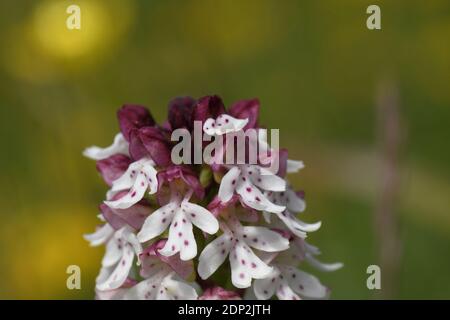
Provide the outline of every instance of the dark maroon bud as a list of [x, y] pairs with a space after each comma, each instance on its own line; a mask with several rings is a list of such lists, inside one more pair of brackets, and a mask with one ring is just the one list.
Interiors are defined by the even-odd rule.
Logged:
[[122, 106], [122, 108], [118, 110], [117, 114], [119, 122], [119, 126], [122, 133], [127, 141], [130, 141], [130, 134], [133, 129], [138, 129], [149, 126], [154, 126], [155, 122], [153, 118], [148, 109], [143, 106], [127, 104]]
[[241, 100], [234, 103], [229, 110], [228, 114], [235, 118], [242, 119], [248, 119], [248, 122], [244, 129], [245, 130], [249, 128], [256, 128], [258, 125], [258, 120], [260, 104], [258, 99], [252, 99], [250, 100]]
[[189, 130], [193, 130], [193, 116], [194, 108], [197, 101], [191, 97], [178, 97], [169, 102], [168, 111], [168, 120], [170, 124], [172, 130], [180, 128], [184, 128]]

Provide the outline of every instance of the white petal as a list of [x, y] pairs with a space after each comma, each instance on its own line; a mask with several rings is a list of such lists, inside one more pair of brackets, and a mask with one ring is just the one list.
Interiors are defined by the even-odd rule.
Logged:
[[300, 198], [293, 190], [288, 188], [286, 191], [286, 196], [285, 196], [288, 209], [293, 212], [303, 212], [306, 208], [306, 204], [304, 200], [305, 199]]
[[279, 280], [279, 276], [280, 272], [277, 268], [273, 268], [272, 272], [265, 278], [263, 279], [258, 279], [254, 281], [253, 287], [255, 295], [259, 300], [265, 300], [269, 299], [273, 296], [278, 285], [280, 281]]
[[114, 229], [107, 223], [106, 223], [95, 231], [94, 233], [84, 235], [84, 239], [85, 239], [90, 242], [91, 247], [92, 246], [97, 246], [106, 243], [114, 233]]
[[125, 239], [132, 247], [137, 257], [141, 254], [143, 250], [142, 246], [139, 241], [136, 235], [132, 232], [131, 232], [129, 233], [128, 233]]
[[246, 288], [250, 286], [252, 278], [264, 278], [272, 272], [272, 268], [263, 263], [251, 250], [249, 247], [242, 242], [238, 242], [231, 251], [229, 256], [232, 273], [232, 284], [238, 288]]
[[133, 185], [126, 195], [114, 201], [105, 201], [104, 203], [110, 207], [114, 209], [126, 209], [130, 207], [138, 202], [143, 198], [146, 191], [148, 187], [148, 181], [143, 173], [139, 172]]
[[227, 133], [240, 131], [241, 130], [245, 127], [248, 122], [248, 119], [238, 119], [225, 114], [222, 114], [216, 119], [215, 124], [215, 134], [220, 135]]
[[101, 147], [94, 146], [87, 148], [83, 151], [83, 155], [94, 160], [100, 160], [105, 159], [111, 156], [116, 154], [120, 154], [129, 155], [128, 148], [128, 143], [120, 132], [115, 137], [112, 145], [108, 147], [104, 148], [99, 148]]
[[144, 164], [147, 159], [141, 159], [130, 164], [127, 169], [124, 173], [122, 173], [124, 174], [114, 181], [113, 182], [111, 190], [112, 192], [117, 191], [126, 190], [131, 188], [135, 182], [137, 175], [142, 169], [143, 164]]
[[166, 275], [169, 273], [167, 269], [156, 274], [151, 277], [140, 282], [128, 290], [128, 291], [124, 296], [124, 300], [155, 300], [160, 289], [161, 283]]
[[149, 240], [154, 238], [164, 232], [167, 228], [171, 222], [173, 218], [178, 207], [176, 203], [171, 202], [155, 211], [147, 217], [140, 231], [137, 235], [137, 237], [141, 243]]
[[232, 277], [232, 282], [235, 287], [240, 288], [245, 288], [250, 287], [252, 279], [248, 272], [248, 269], [244, 266], [242, 266], [238, 256], [237, 253], [236, 247], [235, 247], [231, 250], [230, 255], [230, 262]]
[[228, 202], [232, 197], [234, 193], [235, 188], [238, 181], [239, 176], [241, 172], [239, 168], [237, 167], [232, 167], [223, 177], [219, 188], [218, 195], [219, 197], [222, 202]]
[[103, 282], [106, 281], [111, 274], [114, 270], [116, 268], [112, 267], [106, 267], [102, 266], [98, 275], [95, 280], [95, 283], [98, 284]]
[[212, 118], [210, 118], [206, 120], [203, 126], [203, 128], [204, 132], [211, 136], [215, 134], [215, 120]]
[[123, 254], [123, 250], [122, 245], [117, 242], [117, 239], [113, 238], [107, 243], [104, 257], [102, 259], [102, 266], [106, 267], [115, 265], [120, 259], [121, 258]]
[[157, 172], [153, 165], [153, 161], [149, 161], [143, 166], [142, 171], [148, 183], [149, 189], [150, 189], [149, 194], [153, 194], [157, 192], [158, 187]]
[[206, 246], [200, 255], [199, 259], [198, 272], [199, 276], [203, 279], [209, 278], [223, 263], [228, 255], [232, 245], [231, 241], [230, 236], [225, 233], [211, 242]]
[[126, 280], [129, 274], [132, 264], [134, 257], [133, 251], [130, 245], [129, 245], [124, 248], [122, 257], [115, 269], [105, 282], [97, 284], [97, 290], [107, 290], [116, 289], [120, 287]]
[[178, 278], [174, 276], [174, 272], [171, 275], [166, 277], [163, 281], [160, 290], [164, 292], [160, 295], [164, 296], [164, 300], [195, 300], [198, 296], [196, 291], [194, 287], [190, 285]]
[[276, 296], [277, 294], [278, 299], [283, 300], [299, 300], [301, 299], [289, 286], [287, 281], [283, 280], [284, 281], [280, 281], [276, 291]]
[[314, 276], [299, 270], [292, 267], [288, 267], [281, 271], [283, 275], [286, 279], [289, 279], [290, 287], [301, 296], [307, 298], [317, 299], [321, 299], [326, 298], [328, 291], [326, 287], [322, 285], [318, 279]]
[[246, 242], [251, 246], [259, 250], [270, 252], [276, 252], [288, 249], [289, 247], [289, 240], [285, 238], [278, 233], [270, 230], [264, 227], [255, 227], [247, 226], [243, 228], [243, 234], [246, 235]]
[[335, 271], [343, 267], [343, 264], [339, 262], [337, 263], [331, 263], [327, 264], [320, 261], [313, 257], [310, 253], [306, 253], [306, 259], [310, 265], [319, 270], [325, 272], [330, 272]]
[[260, 188], [264, 190], [279, 192], [286, 191], [286, 181], [282, 178], [274, 174], [270, 171], [264, 168], [259, 168], [255, 166], [251, 166], [247, 171], [247, 173], [253, 173], [248, 175], [254, 184]]
[[195, 257], [197, 253], [197, 247], [195, 239], [193, 233], [192, 229], [193, 229], [191, 221], [186, 217], [182, 211], [179, 211], [174, 218], [169, 230], [169, 236], [168, 240], [163, 248], [158, 252], [162, 255], [167, 256], [171, 256], [179, 252], [181, 260], [186, 261], [191, 259]]
[[288, 211], [287, 210], [282, 213], [278, 213], [276, 214], [281, 221], [287, 226], [292, 233], [301, 238], [306, 238], [306, 232], [312, 232], [316, 231], [321, 227], [321, 223], [320, 221], [318, 222], [309, 224], [302, 221], [298, 219]]
[[256, 187], [248, 182], [248, 178], [244, 182], [241, 178], [235, 191], [240, 195], [243, 202], [248, 206], [257, 210], [262, 211], [266, 211], [275, 213], [284, 211], [285, 207], [274, 204], [268, 200], [266, 196]]
[[214, 234], [218, 231], [219, 227], [218, 221], [212, 213], [206, 209], [196, 204], [190, 203], [186, 201], [182, 203], [182, 207], [185, 211], [185, 215], [192, 223], [203, 231], [209, 234]]
[[289, 160], [288, 158], [287, 163], [287, 173], [293, 173], [297, 172], [302, 169], [304, 168], [304, 163], [301, 161]]
[[301, 247], [299, 248], [304, 247], [305, 249], [305, 250], [313, 255], [320, 255], [321, 253], [320, 249], [317, 247], [299, 239], [295, 241], [297, 246]]

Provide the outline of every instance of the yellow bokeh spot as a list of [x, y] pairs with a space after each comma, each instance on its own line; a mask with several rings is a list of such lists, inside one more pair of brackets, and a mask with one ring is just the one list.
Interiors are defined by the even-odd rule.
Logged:
[[[133, 20], [135, 9], [133, 1], [110, 0], [109, 1], [95, 0], [63, 1], [48, 0], [36, 5], [25, 19], [17, 24], [5, 37], [6, 46], [2, 56], [6, 69], [16, 76], [27, 81], [42, 83], [56, 79], [65, 74], [81, 73], [85, 71], [91, 71], [93, 67], [103, 62], [116, 51], [117, 45], [121, 43]], [[68, 27], [67, 20], [72, 21], [73, 13], [67, 10], [71, 5], [77, 5], [80, 10], [80, 29], [72, 29]]]
[[74, 2], [70, 1], [55, 1], [45, 2], [38, 6], [35, 10], [31, 26], [34, 37], [33, 37], [39, 47], [50, 55], [59, 58], [76, 58], [82, 56], [99, 49], [104, 45], [109, 43], [113, 37], [114, 23], [111, 18], [107, 5], [91, 0], [89, 1], [78, 1], [77, 4], [80, 9], [80, 29], [68, 29], [66, 22], [72, 14], [66, 12], [67, 8]]

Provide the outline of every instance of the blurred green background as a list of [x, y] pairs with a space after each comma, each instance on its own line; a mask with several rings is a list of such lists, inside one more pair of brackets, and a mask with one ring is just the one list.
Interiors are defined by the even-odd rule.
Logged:
[[[220, 94], [228, 105], [238, 99], [259, 97], [262, 105], [261, 122], [270, 128], [280, 128], [281, 144], [289, 148], [291, 157], [305, 161], [306, 169], [292, 179], [293, 185], [306, 190], [308, 207], [303, 217], [308, 221], [323, 220], [323, 228], [310, 236], [311, 243], [321, 246], [324, 261], [343, 261], [346, 267], [331, 274], [314, 273], [333, 290], [332, 298], [450, 298], [450, 151], [448, 145], [450, 130], [450, 5], [449, 0], [411, 1], [320, 0], [298, 1], [240, 0], [154, 1], [89, 0], [70, 1], [23, 0], [0, 2], [0, 179], [1, 222], [0, 227], [0, 298], [91, 299], [94, 294], [94, 281], [99, 269], [103, 248], [90, 248], [81, 235], [92, 232], [97, 224], [97, 206], [107, 190], [95, 170], [95, 163], [81, 156], [82, 149], [93, 144], [108, 146], [118, 129], [115, 112], [123, 103], [140, 103], [148, 106], [159, 122], [165, 118], [167, 102], [174, 96]], [[396, 272], [389, 283], [383, 282], [380, 294], [366, 288], [366, 266], [380, 263], [379, 253], [382, 246], [377, 233], [383, 236], [384, 226], [377, 228], [375, 223], [383, 188], [383, 112], [377, 111], [378, 94], [386, 82], [398, 92], [397, 110], [401, 121], [395, 123], [401, 134], [395, 173], [399, 180], [390, 207], [399, 228], [385, 226], [401, 246]], [[382, 30], [371, 31], [366, 28], [366, 7], [378, 3], [382, 14]], [[82, 272], [82, 290], [66, 289], [66, 267], [71, 264], [80, 265]], [[66, 7], [77, 3], [81, 8], [81, 31], [66, 30]], [[384, 287], [391, 287], [389, 295], [383, 294]]]

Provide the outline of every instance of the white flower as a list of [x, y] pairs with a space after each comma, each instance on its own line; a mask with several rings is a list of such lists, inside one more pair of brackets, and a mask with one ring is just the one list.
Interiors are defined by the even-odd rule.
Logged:
[[91, 159], [96, 160], [102, 160], [116, 154], [123, 154], [129, 156], [129, 145], [121, 133], [117, 133], [115, 137], [112, 145], [105, 148], [101, 148], [96, 146], [92, 146], [87, 148], [83, 151], [83, 155]]
[[236, 132], [241, 130], [245, 127], [248, 122], [248, 119], [238, 119], [226, 114], [222, 114], [217, 117], [217, 119], [210, 118], [205, 121], [203, 127], [204, 132], [211, 136], [218, 135], [222, 135], [227, 133]]
[[267, 197], [261, 190], [266, 191], [284, 191], [286, 187], [286, 182], [281, 178], [267, 170], [256, 165], [240, 165], [233, 167], [226, 173], [221, 182], [218, 195], [222, 202], [227, 202], [231, 199], [235, 192], [239, 195], [244, 204], [256, 210], [262, 210], [275, 213], [283, 212], [285, 210], [285, 206], [277, 205], [270, 201]]
[[308, 299], [323, 299], [328, 297], [329, 289], [322, 285], [318, 279], [312, 275], [297, 269], [292, 265], [296, 265], [305, 260], [318, 269], [324, 271], [334, 271], [339, 269], [344, 265], [340, 263], [324, 264], [311, 256], [321, 254], [317, 248], [306, 243], [303, 239], [295, 238], [289, 249], [281, 253], [275, 257], [271, 255], [267, 260], [274, 260], [269, 264], [273, 267], [273, 271], [263, 279], [255, 280], [253, 287], [255, 296], [259, 299], [264, 300], [271, 298], [275, 294], [279, 299], [286, 300], [305, 298]]
[[141, 260], [142, 262], [140, 274], [145, 279], [129, 289], [123, 297], [124, 299], [141, 300], [188, 300], [197, 299], [198, 295], [194, 284], [186, 282], [180, 275], [187, 277], [192, 271], [192, 261], [186, 262], [180, 261], [178, 257], [162, 258], [159, 256], [160, 252], [157, 242], [143, 253]]
[[309, 274], [299, 270], [291, 266], [273, 266], [273, 271], [264, 279], [255, 280], [254, 285], [254, 292], [257, 298], [261, 300], [267, 300], [275, 294], [280, 300], [296, 300], [301, 298], [319, 299], [323, 299], [327, 297], [329, 290], [321, 284], [317, 278]]
[[193, 258], [197, 255], [197, 246], [193, 232], [193, 224], [208, 234], [215, 234], [219, 227], [218, 222], [214, 215], [206, 209], [196, 204], [188, 202], [192, 194], [192, 190], [187, 193], [183, 199], [177, 190], [172, 190], [170, 202], [166, 205], [153, 212], [145, 221], [140, 232], [137, 235], [140, 242], [145, 242], [158, 236], [164, 232], [170, 224], [168, 240], [164, 247], [159, 251], [161, 255], [168, 256], [172, 256], [179, 252], [181, 260], [189, 260]]
[[[306, 238], [306, 232], [312, 232], [317, 231], [321, 226], [321, 221], [309, 224], [302, 221], [296, 218], [293, 212], [303, 212], [306, 207], [305, 201], [300, 197], [289, 187], [285, 191], [281, 192], [271, 192], [267, 194], [269, 199], [275, 204], [285, 206], [286, 209], [282, 212], [276, 212], [274, 213], [293, 234], [301, 238]], [[271, 214], [266, 210], [263, 214], [266, 222], [271, 223]]]
[[125, 209], [130, 207], [140, 201], [144, 196], [146, 190], [149, 189], [149, 194], [152, 194], [156, 192], [158, 187], [157, 172], [154, 167], [155, 163], [150, 159], [144, 158], [130, 164], [128, 168], [123, 175], [113, 182], [112, 187], [108, 193], [108, 199], [113, 194], [123, 190], [129, 190], [127, 194], [120, 198], [114, 201], [104, 201], [105, 204], [114, 209]]
[[[105, 254], [102, 260], [102, 267], [99, 275], [96, 280], [96, 286], [97, 290], [104, 291], [116, 289], [122, 286], [127, 279], [128, 276], [133, 263], [134, 257], [139, 255], [142, 251], [141, 246], [131, 228], [127, 227], [124, 227], [112, 233], [112, 228], [107, 223], [93, 234], [84, 236], [94, 246], [102, 244], [107, 241]], [[109, 233], [109, 237], [104, 236]]]
[[193, 300], [197, 299], [198, 295], [194, 287], [177, 276], [175, 272], [168, 269], [164, 269], [139, 283], [133, 287], [129, 289], [127, 293], [122, 298], [126, 300]]
[[220, 266], [228, 255], [230, 261], [233, 285], [238, 288], [245, 288], [251, 286], [251, 280], [264, 278], [272, 272], [272, 268], [268, 266], [254, 253], [250, 247], [267, 252], [276, 252], [286, 250], [289, 246], [289, 241], [279, 234], [264, 227], [242, 226], [236, 218], [231, 216], [228, 221], [228, 225], [222, 225], [223, 234], [208, 244], [202, 252], [199, 258], [198, 272], [201, 278], [205, 279], [212, 275]]

